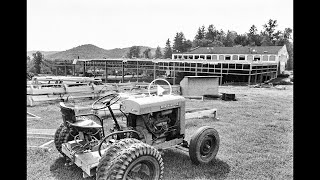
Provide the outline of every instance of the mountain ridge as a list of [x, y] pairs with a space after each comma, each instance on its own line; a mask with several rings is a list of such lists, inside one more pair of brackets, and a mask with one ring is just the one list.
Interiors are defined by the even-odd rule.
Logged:
[[[122, 58], [126, 56], [127, 52], [129, 52], [130, 48], [131, 47], [121, 48], [116, 48], [107, 50], [92, 44], [83, 44], [64, 51], [40, 51], [45, 57], [45, 59], [50, 60], [62, 59], [63, 60], [71, 60], [80, 58], [81, 59], [85, 59], [104, 58]], [[152, 49], [151, 50], [151, 56], [154, 56], [156, 48], [153, 48], [145, 46], [140, 46], [140, 55], [142, 55], [144, 51], [148, 48]], [[31, 59], [32, 57], [32, 53], [37, 52], [35, 51], [27, 51], [27, 57], [28, 55]]]

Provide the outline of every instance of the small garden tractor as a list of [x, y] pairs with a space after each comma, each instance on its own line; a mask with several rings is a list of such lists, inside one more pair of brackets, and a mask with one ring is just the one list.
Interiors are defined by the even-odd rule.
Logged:
[[[175, 147], [179, 149], [188, 151], [192, 163], [196, 164], [207, 163], [214, 159], [218, 152], [220, 140], [218, 133], [214, 128], [207, 126], [200, 127], [192, 136], [189, 144], [185, 139], [185, 98], [181, 96], [171, 94], [172, 90], [170, 83], [163, 79], [155, 79], [149, 84], [148, 89], [149, 95], [137, 97], [130, 97], [121, 101], [120, 108], [125, 121], [118, 121], [110, 105], [115, 104], [120, 98], [119, 94], [113, 93], [100, 98], [92, 104], [92, 110], [95, 111], [103, 109], [107, 109], [112, 117], [113, 125], [108, 134], [104, 132], [104, 120], [94, 113], [82, 114], [76, 115], [73, 106], [66, 106], [62, 101], [60, 104], [63, 122], [56, 131], [54, 141], [57, 149], [66, 159], [68, 164], [75, 164], [83, 170], [83, 177], [96, 176], [96, 179], [162, 179], [163, 175], [164, 165], [160, 151], [167, 148], [171, 148]], [[150, 93], [150, 86], [158, 80], [162, 80], [169, 84], [170, 94], [163, 95], [164, 89], [157, 85], [157, 95]]]

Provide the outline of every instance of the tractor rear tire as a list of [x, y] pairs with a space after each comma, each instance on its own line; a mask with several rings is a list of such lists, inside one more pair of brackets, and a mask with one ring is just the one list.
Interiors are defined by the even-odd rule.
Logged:
[[[55, 146], [59, 153], [63, 155], [65, 158], [65, 156], [62, 152], [62, 144], [67, 142], [70, 141], [74, 140], [74, 135], [75, 137], [78, 133], [77, 131], [71, 128], [66, 127], [63, 122], [56, 131], [54, 137], [54, 142]], [[96, 134], [95, 137], [99, 140], [101, 139], [102, 133], [100, 132]]]
[[189, 151], [189, 155], [192, 162], [193, 163], [197, 165], [201, 163], [208, 163], [213, 160], [216, 156], [218, 152], [219, 148], [220, 140], [218, 132], [213, 128], [208, 126], [204, 126], [200, 128], [199, 128], [191, 138], [190, 140]]
[[70, 133], [71, 132], [69, 128], [68, 128], [62, 123], [56, 131], [54, 138], [54, 142], [55, 146], [59, 153], [63, 155], [64, 156], [66, 156], [62, 153], [61, 148], [62, 150], [62, 144], [72, 140], [74, 139], [73, 135], [72, 137]]
[[137, 178], [144, 179], [157, 179], [161, 180], [163, 176], [163, 171], [164, 167], [163, 162], [161, 155], [157, 149], [151, 146], [140, 141], [141, 142], [133, 143], [125, 148], [121, 148], [121, 150], [117, 151], [117, 155], [109, 162], [109, 166], [105, 170], [104, 172], [100, 171], [97, 171], [97, 179], [130, 179], [136, 179], [131, 176], [140, 176]]
[[57, 144], [59, 140], [59, 136], [61, 131], [64, 126], [64, 123], [61, 123], [57, 130], [55, 131], [54, 138], [54, 143], [57, 149], [57, 145], [59, 144]]

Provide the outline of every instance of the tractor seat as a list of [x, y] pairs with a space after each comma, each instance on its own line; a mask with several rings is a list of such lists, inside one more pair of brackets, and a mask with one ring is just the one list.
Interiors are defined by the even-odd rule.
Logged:
[[102, 128], [102, 126], [91, 119], [87, 116], [85, 116], [89, 114], [83, 115], [79, 115], [77, 116], [75, 115], [74, 106], [71, 105], [67, 106], [62, 102], [60, 102], [60, 106], [62, 115], [62, 117], [65, 123], [67, 123], [71, 126], [79, 130], [98, 129]]
[[89, 119], [85, 118], [87, 119], [83, 119], [77, 120], [77, 121], [73, 123], [69, 123], [70, 126], [75, 128], [78, 129], [98, 129], [102, 128], [102, 126], [90, 119]]

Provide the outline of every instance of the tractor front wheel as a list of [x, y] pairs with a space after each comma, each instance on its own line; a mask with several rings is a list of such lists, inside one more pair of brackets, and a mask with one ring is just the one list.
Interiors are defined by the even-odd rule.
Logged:
[[191, 138], [189, 148], [189, 155], [191, 160], [193, 164], [207, 163], [213, 160], [216, 156], [218, 152], [220, 141], [219, 135], [217, 131], [213, 128], [208, 126], [204, 126], [200, 128], [196, 131], [196, 132]]

